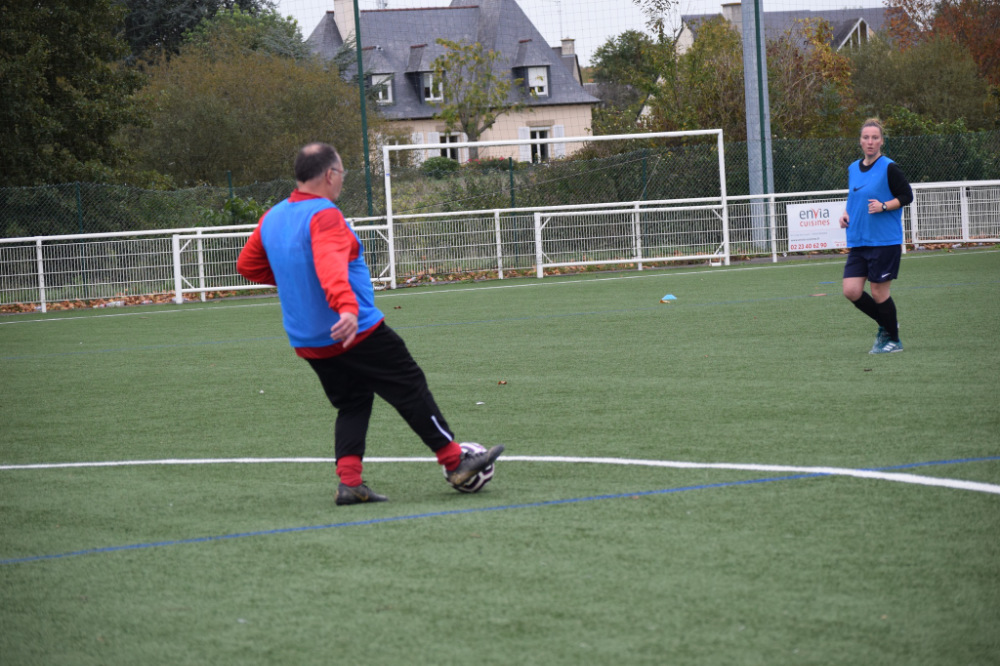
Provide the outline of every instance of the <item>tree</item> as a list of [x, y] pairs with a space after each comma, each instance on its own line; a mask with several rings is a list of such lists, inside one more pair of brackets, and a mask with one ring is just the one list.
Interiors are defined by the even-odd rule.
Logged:
[[1000, 3], [996, 0], [886, 0], [889, 23], [887, 33], [895, 45], [904, 50], [924, 42], [943, 36], [949, 36], [966, 48], [978, 66], [980, 75], [995, 86], [1000, 86]]
[[673, 9], [679, 4], [678, 0], [633, 0], [634, 4], [645, 14], [647, 21], [646, 26], [656, 37], [659, 44], [675, 41], [679, 27], [672, 29], [670, 18], [673, 14]]
[[979, 68], [980, 75], [993, 85], [1000, 87], [1000, 3], [996, 0], [942, 0], [934, 24], [935, 32], [950, 35], [967, 49]]
[[852, 80], [859, 107], [864, 115], [879, 115], [888, 121], [895, 107], [921, 117], [928, 123], [949, 123], [962, 119], [971, 130], [983, 129], [991, 125], [991, 107], [996, 114], [995, 103], [990, 97], [988, 83], [978, 75], [976, 64], [966, 48], [948, 36], [938, 35], [918, 42], [906, 50], [899, 50], [885, 40], [872, 39], [852, 56], [853, 73]]
[[592, 70], [597, 89], [595, 94], [602, 102], [593, 112], [592, 126], [594, 134], [614, 134], [634, 132], [636, 120], [647, 97], [655, 90], [660, 71], [660, 65], [671, 46], [656, 42], [647, 35], [638, 31], [631, 30], [609, 38], [594, 53]]
[[0, 27], [0, 125], [0, 186], [34, 185], [77, 180], [107, 180], [111, 167], [121, 156], [112, 138], [121, 127], [138, 120], [132, 96], [142, 83], [141, 74], [121, 67], [121, 61], [128, 53], [127, 44], [116, 36], [120, 32], [124, 13], [109, 0], [52, 0], [42, 3], [26, 0], [7, 0], [3, 7], [3, 21]]
[[922, 41], [930, 32], [937, 9], [938, 0], [885, 0], [887, 21], [886, 32], [889, 39], [897, 48], [904, 50]]
[[[457, 129], [464, 133], [469, 141], [478, 141], [484, 132], [493, 126], [500, 116], [523, 109], [526, 105], [521, 101], [510, 101], [512, 86], [521, 86], [523, 79], [512, 80], [494, 71], [494, 64], [503, 57], [500, 53], [486, 49], [481, 43], [466, 44], [440, 38], [435, 41], [446, 48], [447, 52], [437, 57], [432, 64], [432, 69], [442, 82], [442, 102], [435, 103], [439, 109], [434, 117], [443, 120], [449, 133]], [[470, 159], [478, 159], [478, 149], [473, 146], [470, 150]]]
[[257, 51], [300, 60], [311, 57], [295, 19], [282, 17], [272, 10], [254, 14], [237, 8], [219, 12], [212, 19], [205, 19], [184, 35], [184, 46], [188, 49], [197, 49], [211, 58], [222, 52]]
[[[851, 85], [851, 60], [844, 55], [834, 51], [830, 45], [832, 29], [827, 21], [806, 20], [766, 43], [772, 132], [779, 137], [801, 138], [839, 135], [853, 130], [855, 101]], [[670, 131], [721, 128], [727, 140], [745, 141], [746, 131], [742, 42], [740, 34], [721, 15], [699, 23], [692, 47], [679, 57], [668, 52], [657, 68], [661, 76], [649, 105], [653, 110], [650, 129]]]
[[845, 55], [834, 51], [830, 44], [832, 37], [832, 26], [825, 20], [808, 19], [798, 21], [796, 25], [777, 38], [767, 42], [767, 59], [770, 109], [772, 133], [779, 138], [789, 137], [806, 138], [843, 135], [854, 131], [853, 115], [854, 99], [851, 84], [851, 60]]
[[126, 10], [125, 35], [133, 56], [138, 57], [159, 53], [172, 54], [178, 52], [187, 32], [193, 29], [204, 20], [212, 18], [220, 11], [239, 9], [252, 15], [275, 11], [276, 5], [273, 0], [114, 0]]
[[[246, 48], [238, 35], [263, 34], [273, 22], [268, 16], [254, 18], [264, 27], [247, 29], [242, 16], [233, 21], [221, 14], [212, 19], [217, 25], [194, 31], [192, 41], [182, 46], [177, 56], [161, 58], [149, 66], [149, 84], [138, 96], [150, 119], [149, 127], [135, 127], [127, 136], [139, 169], [157, 170], [172, 177], [178, 185], [225, 184], [228, 170], [239, 183], [289, 178], [291, 158], [299, 147], [311, 141], [327, 141], [337, 146], [346, 164], [360, 163], [362, 156], [360, 110], [356, 94], [335, 69], [313, 59], [298, 60], [272, 53], [259, 43], [256, 48]], [[371, 119], [373, 132], [378, 130], [378, 119]], [[239, 30], [235, 38], [230, 30]]]
[[740, 35], [721, 15], [702, 22], [698, 27], [697, 36], [691, 48], [680, 56], [671, 48], [660, 68], [660, 76], [653, 95], [647, 102], [652, 111], [648, 126], [651, 130], [666, 131], [721, 128], [727, 140], [745, 140], [746, 134], [743, 83], [742, 43]]
[[646, 34], [633, 30], [629, 30], [609, 38], [594, 52], [592, 70], [595, 83], [617, 83], [630, 85], [639, 90], [650, 91], [658, 78], [658, 44]]

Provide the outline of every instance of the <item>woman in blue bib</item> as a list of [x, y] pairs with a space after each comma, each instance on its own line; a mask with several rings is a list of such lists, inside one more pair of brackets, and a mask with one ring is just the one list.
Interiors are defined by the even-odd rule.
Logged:
[[[881, 154], [884, 138], [883, 126], [877, 118], [870, 118], [862, 124], [860, 143], [864, 157], [849, 166], [849, 188], [846, 209], [840, 218], [840, 226], [846, 230], [846, 239], [849, 252], [843, 275], [843, 295], [878, 324], [878, 331], [870, 353], [890, 353], [904, 350], [899, 335], [896, 307], [890, 294], [891, 283], [898, 277], [903, 239], [902, 208], [912, 202], [913, 196], [909, 183], [895, 162]], [[865, 281], [870, 283], [871, 295], [865, 291]]]

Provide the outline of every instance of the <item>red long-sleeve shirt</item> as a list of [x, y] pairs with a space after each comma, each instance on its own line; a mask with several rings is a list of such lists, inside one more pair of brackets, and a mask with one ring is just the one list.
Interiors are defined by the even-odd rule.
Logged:
[[[338, 313], [359, 315], [359, 304], [349, 280], [349, 264], [359, 256], [362, 247], [338, 208], [332, 207], [318, 211], [310, 220], [310, 240], [316, 274], [330, 308]], [[261, 237], [261, 226], [267, 216], [266, 212], [252, 233], [240, 254], [237, 263], [237, 271], [248, 280], [261, 284], [278, 285]], [[296, 347], [296, 353], [303, 358], [323, 358], [333, 356], [344, 351], [341, 342], [331, 346], [317, 347]], [[293, 203], [321, 197], [295, 190], [288, 199]], [[359, 332], [354, 345], [364, 339], [376, 326]]]

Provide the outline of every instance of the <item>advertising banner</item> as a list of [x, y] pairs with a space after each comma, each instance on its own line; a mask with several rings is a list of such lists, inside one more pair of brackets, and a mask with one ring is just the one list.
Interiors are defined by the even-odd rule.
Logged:
[[846, 231], [839, 226], [839, 219], [846, 207], [846, 202], [842, 201], [816, 202], [804, 204], [788, 204], [786, 210], [788, 229], [788, 252], [797, 252], [846, 248]]

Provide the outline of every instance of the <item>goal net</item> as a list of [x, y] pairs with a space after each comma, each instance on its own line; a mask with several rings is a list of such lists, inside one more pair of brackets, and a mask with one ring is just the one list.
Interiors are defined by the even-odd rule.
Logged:
[[669, 261], [716, 259], [729, 263], [723, 136], [720, 130], [691, 131], [579, 137], [537, 136], [505, 141], [434, 143], [383, 146], [386, 215], [395, 251], [395, 275], [410, 282], [470, 273], [543, 275], [549, 270], [593, 265], [634, 266]]

